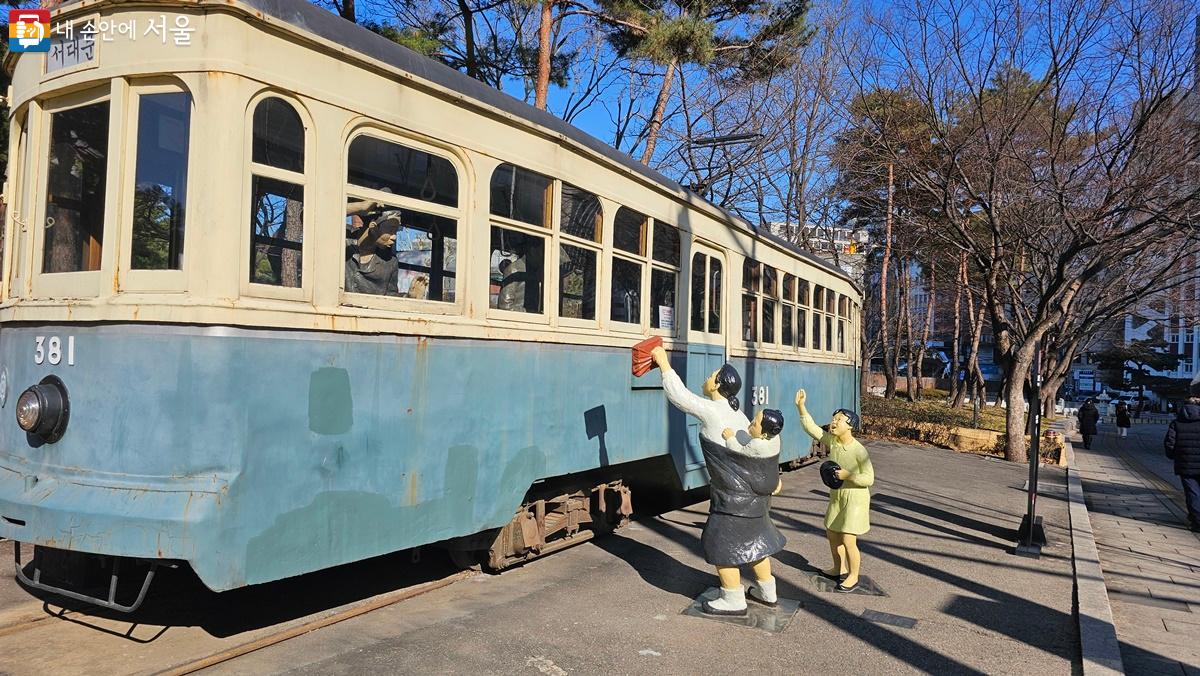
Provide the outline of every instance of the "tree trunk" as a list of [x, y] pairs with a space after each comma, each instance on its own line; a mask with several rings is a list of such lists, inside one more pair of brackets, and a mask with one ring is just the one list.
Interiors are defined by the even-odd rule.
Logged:
[[895, 397], [896, 389], [896, 373], [894, 367], [895, 359], [888, 356], [898, 351], [898, 346], [891, 346], [889, 338], [888, 295], [888, 279], [892, 237], [893, 187], [894, 178], [893, 169], [893, 164], [888, 165], [887, 206], [885, 221], [884, 246], [881, 263], [880, 284], [880, 317], [881, 347], [883, 355], [885, 382], [886, 380], [885, 399], [891, 399]]
[[553, 5], [555, 0], [542, 0], [540, 21], [538, 35], [538, 63], [536, 77], [535, 107], [540, 110], [546, 109], [551, 66], [551, 54], [552, 50], [551, 39], [553, 20]]
[[1005, 459], [1014, 462], [1024, 462], [1028, 461], [1026, 445], [1026, 424], [1024, 386], [1030, 370], [1030, 362], [1014, 362], [1013, 368], [1004, 386], [1004, 390], [1007, 402], [1006, 419], [1006, 444]]
[[913, 333], [911, 299], [911, 274], [909, 260], [901, 258], [901, 263], [903, 274], [903, 282], [901, 304], [901, 321], [905, 330], [905, 337], [904, 344], [907, 363], [906, 374], [906, 395], [909, 401], [915, 401], [915, 388], [913, 378]]
[[664, 74], [661, 88], [659, 92], [652, 117], [648, 124], [646, 147], [641, 160], [643, 164], [648, 165], [651, 161], [669, 97], [670, 88], [673, 80], [677, 61], [673, 58], [669, 63]]
[[920, 400], [923, 395], [923, 364], [926, 352], [933, 319], [933, 312], [936, 300], [936, 258], [931, 261], [926, 311], [921, 341], [918, 346], [916, 361], [917, 374], [916, 399]]
[[1037, 343], [1041, 335], [1029, 335], [1020, 349], [1012, 352], [1010, 366], [1007, 373], [1004, 388], [1007, 400], [1006, 423], [1006, 459], [1015, 462], [1024, 462], [1028, 461], [1026, 438], [1027, 418], [1025, 412], [1025, 399], [1024, 388], [1029, 377]]
[[1065, 381], [1066, 375], [1061, 375], [1044, 381], [1043, 385], [1040, 390], [1040, 394], [1043, 404], [1043, 417], [1054, 415], [1056, 402], [1055, 396]]
[[952, 406], [961, 405], [962, 396], [960, 393], [966, 386], [965, 377], [961, 382], [959, 378], [960, 362], [961, 322], [961, 304], [966, 274], [966, 252], [960, 254], [958, 281], [956, 285], [956, 289], [953, 312], [954, 316], [953, 340], [950, 372], [951, 376], [951, 386], [949, 399]]
[[353, 23], [356, 23], [356, 17], [355, 0], [342, 0], [339, 6], [339, 13], [341, 17]]

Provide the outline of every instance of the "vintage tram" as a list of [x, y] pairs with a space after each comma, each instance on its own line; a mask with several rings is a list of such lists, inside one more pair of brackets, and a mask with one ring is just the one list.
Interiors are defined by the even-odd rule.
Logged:
[[[137, 564], [187, 563], [209, 589], [230, 590], [434, 542], [499, 569], [613, 527], [630, 513], [631, 490], [684, 491], [707, 484], [694, 424], [666, 405], [657, 373], [633, 378], [629, 348], [648, 334], [659, 335], [690, 385], [727, 360], [744, 374], [743, 405], [791, 410], [791, 394], [801, 384], [823, 405], [858, 407], [858, 290], [843, 272], [752, 227], [573, 127], [301, 0], [102, 1], [69, 3], [53, 11], [51, 52], [10, 54], [10, 142], [0, 315], [0, 536], [39, 547], [101, 556], [151, 579]], [[26, 582], [122, 610], [136, 604], [54, 586], [23, 571]], [[785, 441], [784, 461], [808, 455], [809, 446], [793, 433]]]

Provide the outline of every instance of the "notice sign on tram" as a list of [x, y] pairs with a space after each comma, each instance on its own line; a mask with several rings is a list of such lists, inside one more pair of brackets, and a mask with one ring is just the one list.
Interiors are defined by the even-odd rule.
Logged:
[[56, 26], [50, 39], [50, 49], [47, 54], [46, 67], [46, 74], [92, 61], [96, 58], [96, 42], [94, 33], [70, 30], [61, 30]]

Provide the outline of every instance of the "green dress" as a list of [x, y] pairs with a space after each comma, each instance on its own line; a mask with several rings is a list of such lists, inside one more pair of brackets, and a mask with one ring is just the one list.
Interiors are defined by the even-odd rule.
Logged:
[[834, 436], [817, 425], [810, 415], [806, 415], [801, 419], [805, 431], [828, 451], [830, 459], [851, 474], [844, 481], [842, 489], [831, 489], [829, 503], [825, 519], [826, 530], [859, 536], [870, 529], [869, 519], [870, 497], [868, 488], [874, 483], [874, 471], [868, 454], [864, 446], [855, 439], [845, 446]]

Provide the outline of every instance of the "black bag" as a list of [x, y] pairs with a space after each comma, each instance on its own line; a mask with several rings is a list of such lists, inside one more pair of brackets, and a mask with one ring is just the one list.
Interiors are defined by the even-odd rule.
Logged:
[[838, 489], [844, 484], [843, 480], [837, 478], [837, 472], [842, 469], [837, 463], [831, 460], [826, 460], [820, 467], [820, 473], [823, 483], [828, 487], [832, 489]]

